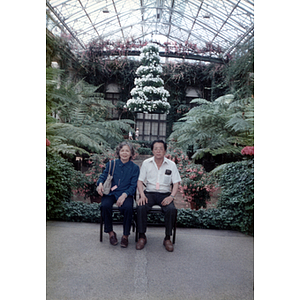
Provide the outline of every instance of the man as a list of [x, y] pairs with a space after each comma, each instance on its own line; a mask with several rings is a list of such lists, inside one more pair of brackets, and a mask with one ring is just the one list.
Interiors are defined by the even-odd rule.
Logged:
[[[174, 248], [170, 238], [175, 220], [177, 211], [173, 201], [178, 190], [181, 179], [175, 163], [165, 157], [167, 146], [163, 140], [156, 140], [152, 142], [151, 147], [153, 157], [145, 160], [142, 165], [140, 170], [140, 174], [138, 179], [137, 186], [140, 198], [137, 202], [137, 224], [139, 235], [139, 239], [136, 245], [136, 249], [139, 250], [143, 249], [147, 241], [146, 235], [145, 235], [147, 224], [147, 213], [153, 205], [160, 205], [165, 218], [165, 237], [163, 243], [167, 251], [172, 252]], [[146, 188], [144, 192], [144, 184]], [[171, 188], [171, 183], [172, 185], [172, 191]]]

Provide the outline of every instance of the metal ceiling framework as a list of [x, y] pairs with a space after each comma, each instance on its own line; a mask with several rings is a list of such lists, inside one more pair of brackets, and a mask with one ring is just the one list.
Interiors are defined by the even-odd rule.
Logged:
[[247, 0], [46, 0], [46, 8], [56, 23], [47, 22], [47, 28], [54, 34], [59, 34], [63, 31], [72, 37], [74, 42], [78, 44], [84, 50], [89, 42], [98, 38], [114, 41], [157, 41], [161, 43], [168, 42], [181, 44], [188, 43], [196, 44], [198, 48], [205, 47], [208, 43], [221, 47], [224, 56], [233, 52], [239, 44], [245, 42], [254, 36], [254, 2]]

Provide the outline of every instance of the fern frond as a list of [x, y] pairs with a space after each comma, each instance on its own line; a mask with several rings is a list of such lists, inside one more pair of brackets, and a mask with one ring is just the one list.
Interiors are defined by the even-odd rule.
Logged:
[[243, 147], [240, 147], [231, 145], [227, 145], [219, 148], [213, 149], [210, 152], [211, 155], [214, 156], [221, 154], [240, 154]]
[[192, 159], [199, 159], [203, 157], [205, 153], [209, 153], [214, 156], [220, 154], [232, 153], [233, 154], [239, 154], [243, 146], [249, 145], [253, 145], [254, 127], [254, 102], [252, 98], [247, 98], [239, 100], [235, 100], [233, 95], [225, 95], [212, 102], [196, 98], [194, 102], [200, 104], [192, 109], [182, 118], [178, 122], [174, 124], [174, 130], [169, 139], [176, 139], [176, 145], [187, 148], [189, 145], [193, 145], [196, 151]]
[[76, 147], [71, 145], [65, 144], [61, 144], [62, 143], [55, 145], [54, 143], [53, 145], [51, 144], [48, 148], [47, 146], [47, 151], [54, 153], [64, 154], [75, 155], [77, 154], [75, 153], [80, 153], [80, 154], [84, 153], [88, 154], [90, 153], [81, 148]]
[[200, 105], [203, 104], [209, 104], [207, 105], [211, 104], [211, 102], [206, 100], [206, 99], [201, 98], [198, 98], [191, 100], [190, 104], [191, 103], [196, 103]]
[[217, 176], [223, 172], [230, 163], [225, 163], [223, 164], [218, 166], [209, 172], [209, 174], [211, 174]]
[[232, 94], [228, 94], [223, 96], [222, 96], [218, 98], [215, 100], [214, 101], [215, 103], [222, 104], [230, 104], [234, 99], [234, 95]]
[[235, 107], [240, 107], [244, 108], [248, 106], [249, 105], [253, 105], [254, 103], [254, 102], [253, 98], [249, 97], [241, 99], [237, 99], [231, 103], [230, 102], [229, 109], [237, 108]]
[[92, 139], [90, 137], [90, 133], [88, 129], [84, 128], [77, 127], [71, 124], [59, 123], [54, 123], [56, 124], [49, 125], [47, 128], [47, 133], [50, 135], [55, 135], [59, 137], [61, 137], [71, 145], [74, 146], [79, 146], [79, 148], [88, 148], [93, 151], [99, 153], [97, 152], [101, 152], [101, 149], [98, 143], [97, 143]]
[[248, 121], [244, 119], [241, 112], [239, 112], [235, 114], [226, 122], [225, 128], [228, 128], [237, 132], [245, 132], [251, 129], [252, 126], [250, 125]]
[[[50, 141], [53, 148], [56, 147], [57, 151], [61, 153], [75, 153], [74, 151], [87, 153], [87, 151], [101, 153], [111, 145], [123, 140], [123, 131], [129, 131], [130, 125], [134, 123], [132, 120], [107, 121], [107, 109], [116, 107], [109, 101], [103, 99], [103, 95], [95, 92], [100, 87], [96, 87], [87, 83], [83, 80], [76, 82], [70, 81], [66, 81], [58, 77], [63, 73], [47, 67], [47, 119], [46, 134]], [[53, 111], [59, 116], [59, 121], [51, 117]]]

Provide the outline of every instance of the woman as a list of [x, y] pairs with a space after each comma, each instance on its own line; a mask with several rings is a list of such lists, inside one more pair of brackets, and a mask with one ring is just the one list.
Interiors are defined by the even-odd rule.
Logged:
[[116, 149], [116, 154], [119, 159], [111, 162], [111, 175], [115, 162], [115, 167], [113, 175], [111, 191], [108, 195], [103, 195], [104, 190], [103, 185], [108, 175], [109, 167], [109, 161], [106, 165], [106, 168], [97, 181], [97, 191], [102, 196], [101, 204], [102, 216], [104, 220], [104, 232], [109, 234], [110, 243], [117, 246], [118, 242], [116, 234], [113, 230], [112, 221], [112, 207], [115, 202], [124, 216], [123, 227], [123, 235], [121, 241], [121, 247], [126, 248], [128, 245], [128, 237], [130, 234], [133, 210], [133, 197], [136, 191], [137, 181], [139, 174], [139, 167], [131, 161], [135, 154], [132, 144], [128, 142], [121, 142]]

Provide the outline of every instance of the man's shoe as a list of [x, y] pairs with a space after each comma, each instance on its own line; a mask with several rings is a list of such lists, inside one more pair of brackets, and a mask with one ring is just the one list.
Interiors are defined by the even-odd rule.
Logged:
[[172, 243], [171, 240], [168, 240], [164, 239], [163, 244], [165, 247], [167, 251], [172, 252], [173, 252], [174, 248]]
[[123, 237], [122, 236], [121, 243], [121, 247], [123, 248], [127, 248], [128, 244], [128, 239], [127, 239]]
[[147, 238], [146, 237], [144, 238], [139, 238], [139, 239], [136, 245], [136, 249], [138, 250], [142, 250], [147, 242]]
[[118, 243], [117, 237], [115, 232], [112, 232], [115, 234], [111, 236], [110, 239], [110, 243], [114, 246], [116, 246]]

